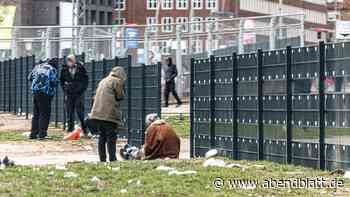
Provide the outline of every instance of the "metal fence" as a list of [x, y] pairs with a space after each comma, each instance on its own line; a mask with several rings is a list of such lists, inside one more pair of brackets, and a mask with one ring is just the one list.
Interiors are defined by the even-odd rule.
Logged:
[[[89, 83], [87, 91], [85, 93], [85, 113], [90, 112], [92, 105], [92, 99], [98, 84], [101, 79], [108, 75], [111, 69], [116, 65], [124, 67], [128, 75], [125, 87], [126, 96], [121, 105], [123, 113], [123, 123], [119, 132], [119, 137], [123, 138], [127, 138], [130, 144], [139, 146], [143, 144], [144, 138], [144, 119], [146, 114], [151, 112], [161, 114], [161, 82], [161, 64], [151, 65], [147, 65], [131, 66], [131, 55], [127, 58], [104, 59], [101, 61], [94, 61], [86, 62], [85, 65], [89, 78]], [[0, 61], [0, 111], [7, 112], [13, 112], [19, 115], [26, 115], [27, 120], [32, 112], [32, 94], [30, 88], [30, 83], [26, 78], [36, 64], [36, 60], [35, 56], [27, 56], [18, 58]], [[56, 127], [61, 126], [66, 127], [66, 114], [64, 104], [64, 94], [61, 88], [59, 87], [52, 103], [51, 118], [51, 122], [54, 122]], [[65, 62], [65, 57], [60, 60], [59, 71]], [[85, 56], [83, 55], [77, 57], [80, 61], [84, 62]]]
[[288, 47], [282, 50], [268, 51], [259, 50], [255, 53], [216, 57], [212, 56], [207, 59], [192, 59], [191, 68], [191, 156], [201, 156], [208, 150], [212, 148], [218, 149], [221, 155], [237, 159], [260, 160], [267, 160], [284, 163], [301, 165], [324, 169], [344, 168], [350, 169], [350, 101], [350, 43], [335, 43], [327, 44], [320, 42], [318, 46], [296, 48]]

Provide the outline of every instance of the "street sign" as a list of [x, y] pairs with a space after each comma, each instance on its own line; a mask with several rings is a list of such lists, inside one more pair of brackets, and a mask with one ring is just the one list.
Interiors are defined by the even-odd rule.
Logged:
[[137, 42], [138, 34], [138, 29], [134, 28], [126, 28], [125, 34], [126, 40], [126, 48], [133, 49], [139, 48], [138, 47], [138, 40]]
[[346, 39], [350, 39], [350, 21], [342, 21], [338, 20], [340, 21], [336, 21], [336, 39], [340, 39], [341, 40]]

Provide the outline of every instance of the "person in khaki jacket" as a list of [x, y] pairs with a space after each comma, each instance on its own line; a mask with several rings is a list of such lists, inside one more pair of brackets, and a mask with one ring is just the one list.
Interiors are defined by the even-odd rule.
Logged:
[[95, 128], [98, 132], [99, 136], [98, 145], [98, 151], [101, 162], [106, 162], [106, 143], [107, 147], [109, 156], [109, 161], [116, 161], [116, 152], [117, 128], [121, 123], [121, 118], [122, 118], [120, 106], [120, 102], [124, 97], [124, 83], [127, 79], [127, 75], [122, 67], [114, 67], [108, 76], [101, 80], [97, 88], [91, 112], [89, 115], [89, 121], [90, 123], [86, 126]]

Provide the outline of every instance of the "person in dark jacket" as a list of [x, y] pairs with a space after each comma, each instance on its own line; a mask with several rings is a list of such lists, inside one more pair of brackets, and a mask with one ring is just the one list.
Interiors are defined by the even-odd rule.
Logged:
[[165, 71], [165, 79], [166, 81], [164, 94], [165, 100], [165, 107], [168, 107], [169, 94], [172, 93], [175, 98], [177, 102], [177, 106], [180, 106], [182, 103], [177, 93], [175, 87], [176, 89], [175, 78], [176, 78], [178, 74], [176, 65], [172, 63], [172, 59], [173, 58], [169, 57], [166, 59], [166, 63], [167, 67]]
[[84, 121], [84, 93], [88, 86], [88, 78], [87, 71], [81, 63], [76, 61], [76, 57], [73, 55], [69, 55], [67, 58], [67, 65], [63, 66], [60, 77], [60, 84], [65, 94], [65, 103], [66, 111], [68, 118], [68, 132], [72, 132], [74, 130], [75, 110], [77, 114], [80, 122], [81, 123], [81, 127], [85, 134], [86, 131]]
[[58, 80], [57, 72], [58, 60], [57, 58], [53, 58], [47, 62], [42, 62], [34, 67], [34, 68], [27, 78], [31, 81], [31, 88], [33, 95], [33, 110], [32, 125], [31, 132], [29, 138], [32, 139], [43, 139], [47, 136], [47, 132], [50, 118], [51, 108], [51, 102], [56, 91]]
[[122, 67], [114, 67], [108, 76], [100, 81], [95, 94], [93, 106], [89, 115], [89, 119], [88, 123], [89, 129], [93, 130], [99, 134], [98, 147], [98, 151], [101, 162], [106, 162], [106, 144], [108, 149], [109, 157], [109, 161], [116, 161], [116, 151], [117, 129], [121, 124], [122, 117], [120, 103], [124, 98], [124, 84], [127, 78], [127, 75]]

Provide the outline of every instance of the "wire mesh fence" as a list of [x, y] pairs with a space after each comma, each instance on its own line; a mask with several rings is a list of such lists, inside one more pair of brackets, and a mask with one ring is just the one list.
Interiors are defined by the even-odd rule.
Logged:
[[[100, 61], [91, 61], [85, 62], [85, 55], [80, 55], [77, 59], [83, 63], [89, 77], [89, 85], [84, 95], [85, 115], [91, 110], [94, 94], [100, 80], [107, 76], [112, 68], [117, 65], [123, 67], [128, 75], [125, 87], [125, 91], [126, 95], [121, 105], [123, 114], [122, 123], [118, 132], [119, 137], [123, 138], [127, 138], [130, 144], [138, 146], [142, 146], [144, 139], [144, 119], [147, 113], [161, 113], [161, 97], [160, 93], [161, 87], [161, 64], [149, 65], [142, 65], [132, 66], [131, 56], [124, 58], [104, 59]], [[18, 115], [25, 115], [27, 119], [31, 116], [33, 106], [32, 103], [32, 94], [30, 88], [31, 85], [27, 78], [33, 67], [37, 64], [35, 55], [0, 61], [0, 111], [7, 112], [12, 112]], [[51, 106], [51, 122], [55, 123], [56, 128], [62, 126], [65, 128], [66, 124], [65, 96], [62, 89], [58, 87]], [[65, 63], [65, 58], [60, 58], [59, 71]]]
[[344, 168], [349, 170], [350, 166], [349, 128], [350, 124], [348, 119], [349, 111], [349, 71], [348, 66], [350, 59], [349, 49], [350, 43], [335, 43], [325, 44], [321, 41], [319, 46], [291, 48], [271, 51], [259, 50], [255, 53], [233, 55], [200, 59], [192, 59], [191, 86], [191, 148], [193, 157], [202, 155], [211, 148], [219, 149], [221, 155], [237, 159], [260, 160], [269, 160], [281, 163], [290, 163], [324, 169]]

